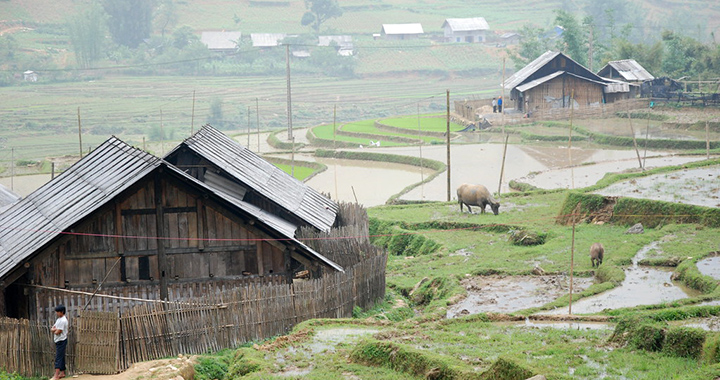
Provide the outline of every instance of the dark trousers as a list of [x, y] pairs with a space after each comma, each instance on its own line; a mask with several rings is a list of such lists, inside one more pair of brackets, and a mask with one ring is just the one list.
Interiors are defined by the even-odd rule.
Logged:
[[67, 340], [68, 339], [56, 342], [55, 369], [59, 369], [62, 371], [66, 370], [65, 360], [67, 344]]
[[495, 106], [497, 105], [493, 106], [493, 113], [496, 113], [497, 111], [497, 106]]
[[498, 105], [498, 112], [501, 113], [502, 113], [502, 105]]

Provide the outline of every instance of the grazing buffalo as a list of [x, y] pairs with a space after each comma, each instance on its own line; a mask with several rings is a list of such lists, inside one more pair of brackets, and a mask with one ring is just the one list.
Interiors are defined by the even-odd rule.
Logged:
[[600, 243], [595, 243], [591, 246], [590, 250], [591, 266], [594, 267], [599, 267], [600, 263], [601, 265], [603, 260], [604, 254], [604, 248], [602, 244]]
[[481, 213], [485, 213], [485, 206], [489, 204], [495, 216], [499, 214], [499, 208], [500, 204], [494, 199], [488, 189], [482, 185], [462, 184], [457, 190], [458, 203], [460, 204], [460, 211], [463, 212], [463, 204], [467, 206], [469, 212], [472, 213], [471, 206], [479, 206], [481, 209]]

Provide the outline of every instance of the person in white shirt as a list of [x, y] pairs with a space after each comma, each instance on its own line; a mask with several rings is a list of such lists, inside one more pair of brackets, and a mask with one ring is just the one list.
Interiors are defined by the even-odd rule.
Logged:
[[65, 356], [67, 345], [68, 330], [69, 324], [66, 314], [66, 309], [64, 305], [60, 304], [55, 309], [57, 319], [51, 328], [51, 329], [56, 347], [55, 366], [55, 374], [51, 380], [58, 380], [65, 377], [65, 372], [66, 368], [65, 361]]

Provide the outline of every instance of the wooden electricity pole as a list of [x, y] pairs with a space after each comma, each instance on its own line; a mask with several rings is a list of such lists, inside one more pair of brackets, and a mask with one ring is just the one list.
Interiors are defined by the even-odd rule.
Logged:
[[194, 118], [195, 100], [195, 90], [193, 90], [192, 110], [191, 113], [191, 135], [194, 134]]
[[287, 108], [288, 140], [293, 141], [292, 122], [292, 114], [291, 91], [290, 63], [289, 44], [286, 44], [286, 70], [287, 92]]
[[79, 144], [79, 148], [80, 156], [81, 160], [83, 158], [82, 139], [81, 118], [80, 115], [80, 108], [79, 106], [77, 110], [78, 124], [78, 128]]
[[447, 201], [449, 202], [451, 199], [451, 163], [450, 161], [451, 157], [450, 146], [450, 107], [449, 88], [446, 92], [446, 121], [447, 151]]

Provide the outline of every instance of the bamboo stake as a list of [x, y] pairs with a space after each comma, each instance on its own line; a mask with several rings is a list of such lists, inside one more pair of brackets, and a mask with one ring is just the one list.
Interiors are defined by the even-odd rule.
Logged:
[[573, 284], [574, 259], [575, 234], [576, 225], [578, 216], [580, 211], [580, 207], [581, 203], [578, 203], [573, 212], [572, 229], [571, 251], [570, 272], [569, 297], [569, 305], [568, 314], [572, 316], [572, 306]]
[[80, 116], [80, 107], [77, 108], [78, 124], [78, 128], [79, 144], [79, 148], [80, 156], [81, 160], [83, 158], [82, 139], [81, 117]]
[[649, 116], [647, 120], [646, 133], [646, 137], [645, 142], [643, 159], [642, 166], [644, 169], [646, 166], [647, 146], [648, 145], [649, 135], [649, 128], [650, 120]]
[[450, 148], [450, 94], [449, 89], [446, 92], [446, 122], [447, 152], [447, 201], [449, 202], [451, 199], [451, 189], [450, 191], [451, 183], [451, 168], [450, 161], [451, 157]]
[[502, 161], [501, 168], [500, 178], [498, 188], [498, 197], [500, 196], [501, 190], [501, 186], [504, 174], [504, 166], [506, 157], [507, 147], [509, 136], [508, 134], [505, 134], [505, 139], [503, 155]]
[[630, 110], [628, 107], [627, 113], [633, 141], [634, 149], [635, 149], [639, 164], [640, 168], [644, 171], [644, 170], [637, 145], [637, 143], [632, 124], [631, 113], [630, 115]]
[[710, 149], [709, 136], [709, 121], [706, 120], [705, 133], [706, 131], [706, 158], [709, 159], [710, 159], [709, 151]]

